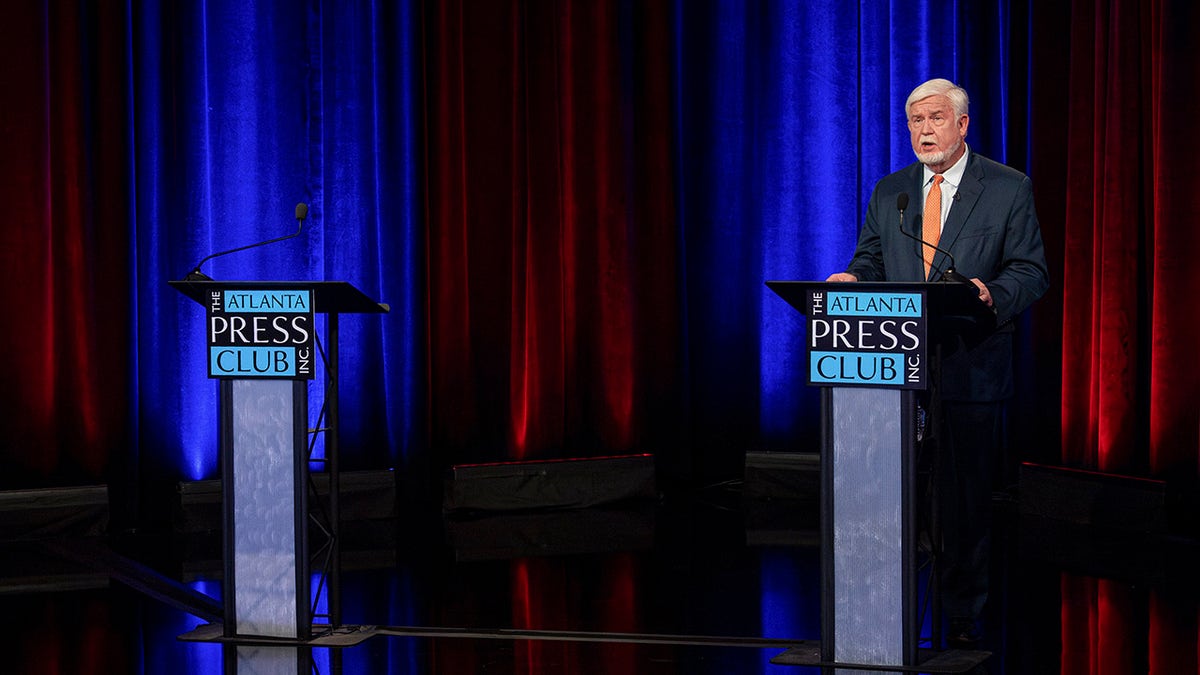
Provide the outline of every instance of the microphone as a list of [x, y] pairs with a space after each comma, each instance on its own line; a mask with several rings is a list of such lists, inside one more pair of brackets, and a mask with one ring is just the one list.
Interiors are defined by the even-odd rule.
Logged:
[[947, 282], [964, 283], [976, 289], [977, 295], [979, 291], [978, 287], [966, 277], [955, 270], [955, 262], [952, 254], [948, 251], [907, 232], [904, 227], [904, 214], [909, 202], [909, 195], [905, 192], [898, 194], [896, 207], [900, 215], [900, 232], [907, 237], [946, 255], [950, 262], [950, 267], [941, 274], [940, 281]]
[[224, 251], [211, 254], [199, 261], [184, 279], [186, 281], [212, 281], [212, 279], [200, 271], [201, 265], [210, 260], [222, 256], [296, 237], [300, 234], [308, 212], [308, 205], [302, 202], [295, 206], [295, 216], [298, 223], [298, 227], [295, 233], [274, 238]]

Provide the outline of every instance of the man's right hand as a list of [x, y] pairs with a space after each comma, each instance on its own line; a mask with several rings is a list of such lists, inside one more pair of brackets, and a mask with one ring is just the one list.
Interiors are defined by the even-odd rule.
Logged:
[[831, 274], [826, 280], [828, 282], [857, 282], [858, 278], [852, 274], [844, 272]]

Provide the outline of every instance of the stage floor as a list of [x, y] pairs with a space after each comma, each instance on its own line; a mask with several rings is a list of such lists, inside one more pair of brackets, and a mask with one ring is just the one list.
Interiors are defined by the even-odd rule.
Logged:
[[[572, 511], [447, 518], [434, 509], [407, 509], [399, 519], [359, 520], [345, 525], [340, 585], [344, 624], [369, 628], [371, 635], [352, 647], [301, 650], [318, 673], [654, 673], [691, 674], [818, 673], [816, 668], [771, 664], [787, 647], [819, 640], [819, 559], [816, 503], [804, 500], [744, 498], [737, 486], [719, 486], [658, 501]], [[225, 673], [234, 647], [178, 639], [208, 622], [221, 594], [219, 537], [212, 534], [0, 542], [0, 629], [5, 673]], [[1111, 629], [1134, 664], [1148, 663], [1169, 653], [1157, 645], [1156, 608], [1168, 604], [1178, 616], [1190, 616], [1191, 670], [1158, 672], [1196, 672], [1196, 598], [1194, 542], [1090, 531], [1018, 516], [1011, 501], [996, 499], [992, 586], [980, 648], [994, 653], [978, 672], [1017, 674], [1075, 672], [1081, 649], [1095, 651]], [[296, 651], [260, 652], [265, 661], [237, 672], [298, 672]], [[1114, 596], [1138, 610], [1124, 627], [1100, 625]], [[172, 593], [168, 580], [196, 595]]]

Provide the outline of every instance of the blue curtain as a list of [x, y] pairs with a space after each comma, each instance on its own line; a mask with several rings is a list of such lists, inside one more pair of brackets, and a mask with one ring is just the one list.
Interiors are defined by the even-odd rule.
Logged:
[[[215, 384], [207, 380], [198, 339], [204, 314], [166, 286], [211, 252], [291, 233], [293, 205], [308, 202], [311, 214], [301, 236], [266, 248], [211, 260], [203, 270], [216, 279], [343, 279], [393, 307], [388, 316], [342, 317], [343, 436], [347, 467], [416, 466], [429, 461], [425, 447], [425, 241], [423, 210], [423, 16], [419, 3], [212, 0], [186, 3], [148, 3], [129, 8], [130, 195], [135, 352], [137, 472], [145, 479], [212, 477], [216, 469]], [[673, 90], [656, 93], [673, 99], [675, 195], [679, 249], [685, 367], [678, 386], [689, 413], [679, 437], [690, 438], [697, 475], [718, 477], [737, 473], [746, 449], [805, 450], [816, 445], [816, 393], [802, 386], [802, 318], [763, 285], [768, 279], [820, 279], [848, 260], [873, 182], [912, 160], [902, 113], [907, 91], [928, 77], [943, 76], [961, 82], [973, 96], [969, 144], [999, 161], [1025, 160], [1024, 138], [1010, 140], [1005, 130], [1026, 128], [1027, 19], [1007, 1], [846, 4], [828, 0], [809, 2], [675, 2], [671, 34], [658, 36], [674, 53]], [[319, 404], [324, 392], [316, 382], [311, 393]], [[637, 53], [629, 53], [628, 67], [637, 69]]]
[[813, 450], [818, 429], [816, 392], [803, 387], [803, 318], [762, 285], [768, 279], [823, 279], [848, 262], [874, 181], [914, 161], [904, 120], [904, 102], [913, 87], [931, 77], [944, 77], [962, 84], [972, 96], [972, 122], [967, 140], [973, 149], [1002, 162], [1009, 157], [1005, 130], [1027, 114], [1009, 98], [1016, 86], [1020, 105], [1027, 101], [1027, 19], [1003, 0], [984, 3], [943, 1], [912, 3], [861, 2], [856, 6], [832, 0], [804, 2], [680, 2], [677, 17], [679, 224], [686, 250], [689, 345], [696, 437], [742, 449], [753, 438], [766, 450]]
[[[412, 4], [219, 0], [208, 2], [146, 3], [131, 10], [130, 70], [133, 208], [130, 237], [136, 248], [134, 275], [135, 298], [138, 461], [143, 479], [213, 477], [216, 469], [216, 385], [208, 380], [198, 336], [203, 335], [203, 310], [167, 288], [166, 281], [183, 277], [206, 254], [294, 232], [293, 207], [302, 201], [311, 207], [301, 236], [267, 247], [217, 258], [204, 265], [204, 272], [218, 280], [345, 280], [392, 307], [388, 316], [341, 317], [342, 435], [345, 466], [401, 466], [420, 433], [422, 350], [416, 335], [423, 291], [419, 168], [418, 33]], [[314, 411], [325, 395], [318, 380], [310, 391]]]

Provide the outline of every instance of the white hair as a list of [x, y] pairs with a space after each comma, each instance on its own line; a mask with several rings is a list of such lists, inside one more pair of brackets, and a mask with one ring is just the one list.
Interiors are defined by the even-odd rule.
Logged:
[[949, 80], [938, 78], [927, 81], [916, 87], [909, 95], [905, 105], [905, 115], [907, 119], [911, 114], [911, 108], [913, 104], [930, 96], [943, 95], [948, 98], [953, 108], [956, 117], [968, 114], [969, 99], [966, 91]]

